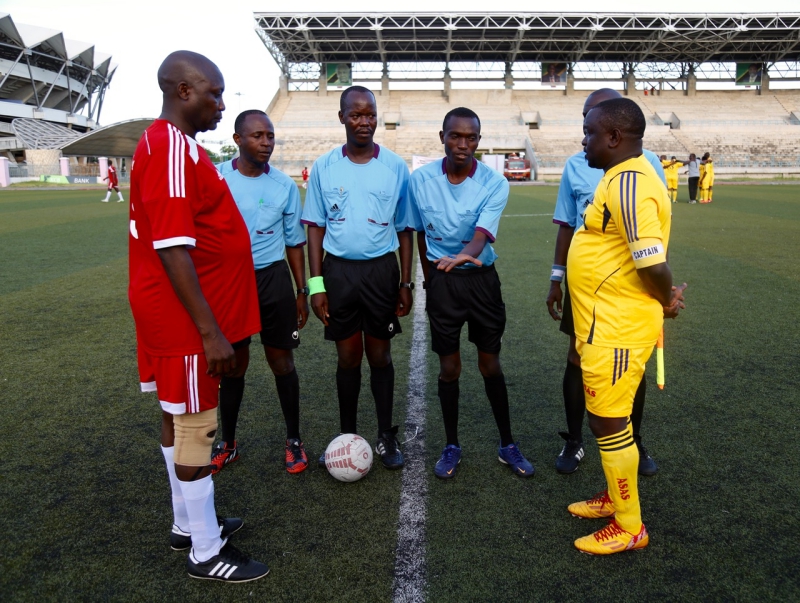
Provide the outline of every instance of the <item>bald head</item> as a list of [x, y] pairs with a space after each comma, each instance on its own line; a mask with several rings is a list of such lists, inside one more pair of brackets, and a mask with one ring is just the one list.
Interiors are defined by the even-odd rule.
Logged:
[[586, 100], [583, 109], [583, 116], [585, 117], [588, 112], [598, 104], [607, 100], [622, 98], [622, 96], [618, 91], [608, 88], [602, 88], [604, 89], [599, 89], [591, 93]]
[[165, 96], [177, 95], [178, 86], [183, 82], [193, 86], [203, 81], [208, 81], [214, 77], [222, 79], [222, 75], [216, 65], [206, 57], [194, 52], [181, 50], [173, 52], [165, 58], [158, 70], [158, 84]]
[[158, 71], [158, 82], [163, 94], [162, 112], [161, 117], [171, 122], [188, 135], [194, 137], [198, 131], [214, 130], [222, 117], [225, 106], [222, 100], [224, 81], [222, 74], [214, 63], [204, 56], [194, 52], [181, 50], [171, 53], [162, 63]]

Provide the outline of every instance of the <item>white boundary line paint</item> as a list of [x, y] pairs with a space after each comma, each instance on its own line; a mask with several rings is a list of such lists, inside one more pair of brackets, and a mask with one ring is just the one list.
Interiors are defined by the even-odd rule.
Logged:
[[427, 322], [425, 310], [426, 293], [423, 287], [423, 274], [421, 263], [417, 259], [415, 283], [416, 293], [413, 306], [413, 331], [409, 371], [404, 453], [405, 457], [405, 466], [403, 470], [398, 523], [398, 533], [392, 597], [394, 603], [421, 603], [425, 601], [426, 581], [426, 504], [428, 484], [425, 462], [426, 382], [426, 340]]

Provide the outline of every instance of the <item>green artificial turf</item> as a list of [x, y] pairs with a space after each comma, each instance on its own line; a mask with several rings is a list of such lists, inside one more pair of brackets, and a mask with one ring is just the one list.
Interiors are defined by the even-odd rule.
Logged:
[[[640, 481], [643, 515], [652, 539], [645, 550], [602, 558], [580, 555], [571, 542], [603, 524], [569, 517], [565, 506], [604, 488], [596, 444], [586, 428], [587, 455], [576, 474], [560, 476], [553, 467], [564, 427], [561, 385], [568, 341], [544, 308], [557, 227], [551, 223], [556, 187], [514, 187], [496, 245], [508, 317], [502, 359], [509, 387], [514, 435], [538, 471], [533, 479], [519, 480], [497, 461], [497, 432], [477, 368], [476, 354], [464, 335], [460, 438], [465, 454], [456, 479], [441, 483], [428, 471], [426, 575], [428, 601], [618, 601], [623, 600], [800, 601], [799, 443], [797, 430], [800, 296], [800, 186], [719, 186], [712, 205], [674, 205], [671, 263], [676, 281], [688, 281], [686, 312], [665, 327], [666, 389], [658, 391], [651, 361], [643, 437], [661, 471]], [[171, 516], [167, 478], [158, 444], [160, 412], [154, 395], [138, 393], [133, 325], [127, 302], [127, 204], [100, 204], [96, 191], [0, 191], [0, 418], [7, 444], [0, 470], [0, 599], [12, 601], [234, 601], [386, 601], [391, 599], [401, 475], [378, 467], [356, 484], [339, 484], [315, 466], [295, 477], [283, 471], [283, 422], [272, 378], [255, 343], [238, 431], [243, 458], [215, 477], [217, 510], [245, 518], [245, 528], [234, 537], [237, 546], [270, 565], [271, 575], [257, 582], [234, 586], [188, 579], [184, 553], [169, 551], [168, 538]], [[301, 381], [301, 428], [312, 462], [338, 430], [334, 348], [312, 316], [295, 357]], [[436, 390], [437, 358], [428, 350], [427, 466], [431, 470], [444, 441]], [[408, 317], [393, 344], [396, 378], [396, 423], [404, 425], [412, 322]], [[365, 367], [359, 432], [373, 440], [376, 424]]]

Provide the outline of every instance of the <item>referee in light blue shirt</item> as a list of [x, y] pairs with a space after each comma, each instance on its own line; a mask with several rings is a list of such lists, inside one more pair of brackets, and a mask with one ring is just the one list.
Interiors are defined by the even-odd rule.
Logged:
[[447, 441], [434, 470], [436, 476], [443, 479], [453, 478], [461, 459], [462, 449], [458, 438], [459, 378], [461, 372], [460, 335], [463, 325], [467, 322], [470, 341], [477, 346], [479, 368], [500, 434], [499, 459], [521, 477], [533, 477], [534, 469], [521, 453], [512, 436], [507, 389], [499, 357], [506, 316], [499, 278], [494, 265], [497, 255], [491, 245], [497, 235], [500, 219], [508, 200], [509, 186], [505, 177], [473, 158], [480, 140], [480, 119], [471, 109], [461, 107], [451, 110], [444, 118], [440, 139], [444, 145], [446, 157], [417, 169], [411, 176], [409, 195], [413, 205], [420, 257], [425, 277], [427, 312], [429, 318], [433, 351], [439, 355], [440, 365], [438, 388]]
[[[300, 221], [301, 206], [298, 187], [290, 177], [269, 165], [275, 142], [274, 128], [267, 115], [258, 109], [241, 112], [235, 122], [234, 141], [239, 149], [239, 157], [219, 166], [249, 231], [259, 298], [262, 329], [260, 335], [268, 364], [273, 374], [286, 426], [285, 465], [290, 474], [300, 473], [308, 467], [308, 461], [299, 431], [299, 378], [294, 364], [293, 351], [299, 344], [299, 331], [306, 324], [308, 309], [304, 251], [305, 233]], [[240, 457], [235, 434], [244, 388], [244, 375], [249, 362], [249, 340], [234, 345], [237, 356], [237, 375], [223, 376], [220, 388], [220, 410], [222, 440], [212, 454], [213, 473], [217, 472]], [[297, 289], [292, 286], [292, 275]]]
[[[562, 384], [568, 431], [558, 433], [566, 441], [556, 461], [557, 472], [567, 474], [576, 471], [584, 453], [582, 434], [582, 426], [585, 413], [585, 402], [580, 358], [576, 350], [573, 318], [569, 290], [562, 294], [561, 283], [565, 278], [567, 256], [574, 232], [583, 225], [583, 214], [594, 198], [595, 191], [604, 174], [604, 170], [588, 167], [584, 151], [580, 151], [569, 158], [564, 168], [559, 188], [553, 222], [559, 225], [556, 243], [554, 263], [551, 273], [551, 284], [546, 303], [550, 314], [554, 320], [560, 321], [560, 331], [571, 337], [567, 363]], [[641, 426], [646, 388], [644, 376], [635, 396], [632, 418], [634, 436], [640, 455], [639, 474], [652, 476], [657, 470], [657, 466], [642, 444], [639, 432]], [[622, 97], [617, 91], [610, 89], [601, 89], [590, 93], [583, 108], [583, 117], [599, 102]], [[656, 154], [644, 149], [643, 154], [652, 166], [666, 187], [666, 178], [660, 160]]]
[[[341, 433], [357, 433], [357, 410], [361, 381], [361, 363], [365, 351], [370, 368], [370, 384], [376, 406], [378, 429], [376, 450], [385, 468], [396, 469], [403, 467], [404, 459], [396, 437], [398, 427], [392, 425], [394, 379], [395, 375], [391, 355], [391, 339], [401, 330], [398, 318], [408, 314], [412, 304], [411, 262], [413, 250], [412, 226], [407, 195], [408, 169], [402, 158], [373, 142], [377, 121], [376, 101], [372, 91], [360, 86], [352, 86], [341, 94], [339, 118], [345, 128], [346, 142], [316, 160], [311, 171], [302, 219], [308, 227], [311, 306], [315, 314], [325, 324], [325, 338], [336, 343], [338, 358], [336, 378]], [[400, 268], [395, 252], [400, 247]], [[324, 454], [319, 461], [324, 467]]]

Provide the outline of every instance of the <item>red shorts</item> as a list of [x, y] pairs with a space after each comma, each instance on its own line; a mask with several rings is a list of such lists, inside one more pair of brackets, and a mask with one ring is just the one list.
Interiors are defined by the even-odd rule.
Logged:
[[138, 345], [138, 361], [141, 390], [145, 392], [157, 392], [160, 404], [163, 410], [172, 414], [197, 413], [217, 408], [220, 377], [207, 375], [207, 363], [204, 354], [174, 357], [157, 357], [149, 355]]
[[107, 189], [110, 190], [115, 189], [113, 188], [118, 188], [118, 183], [109, 181]]

